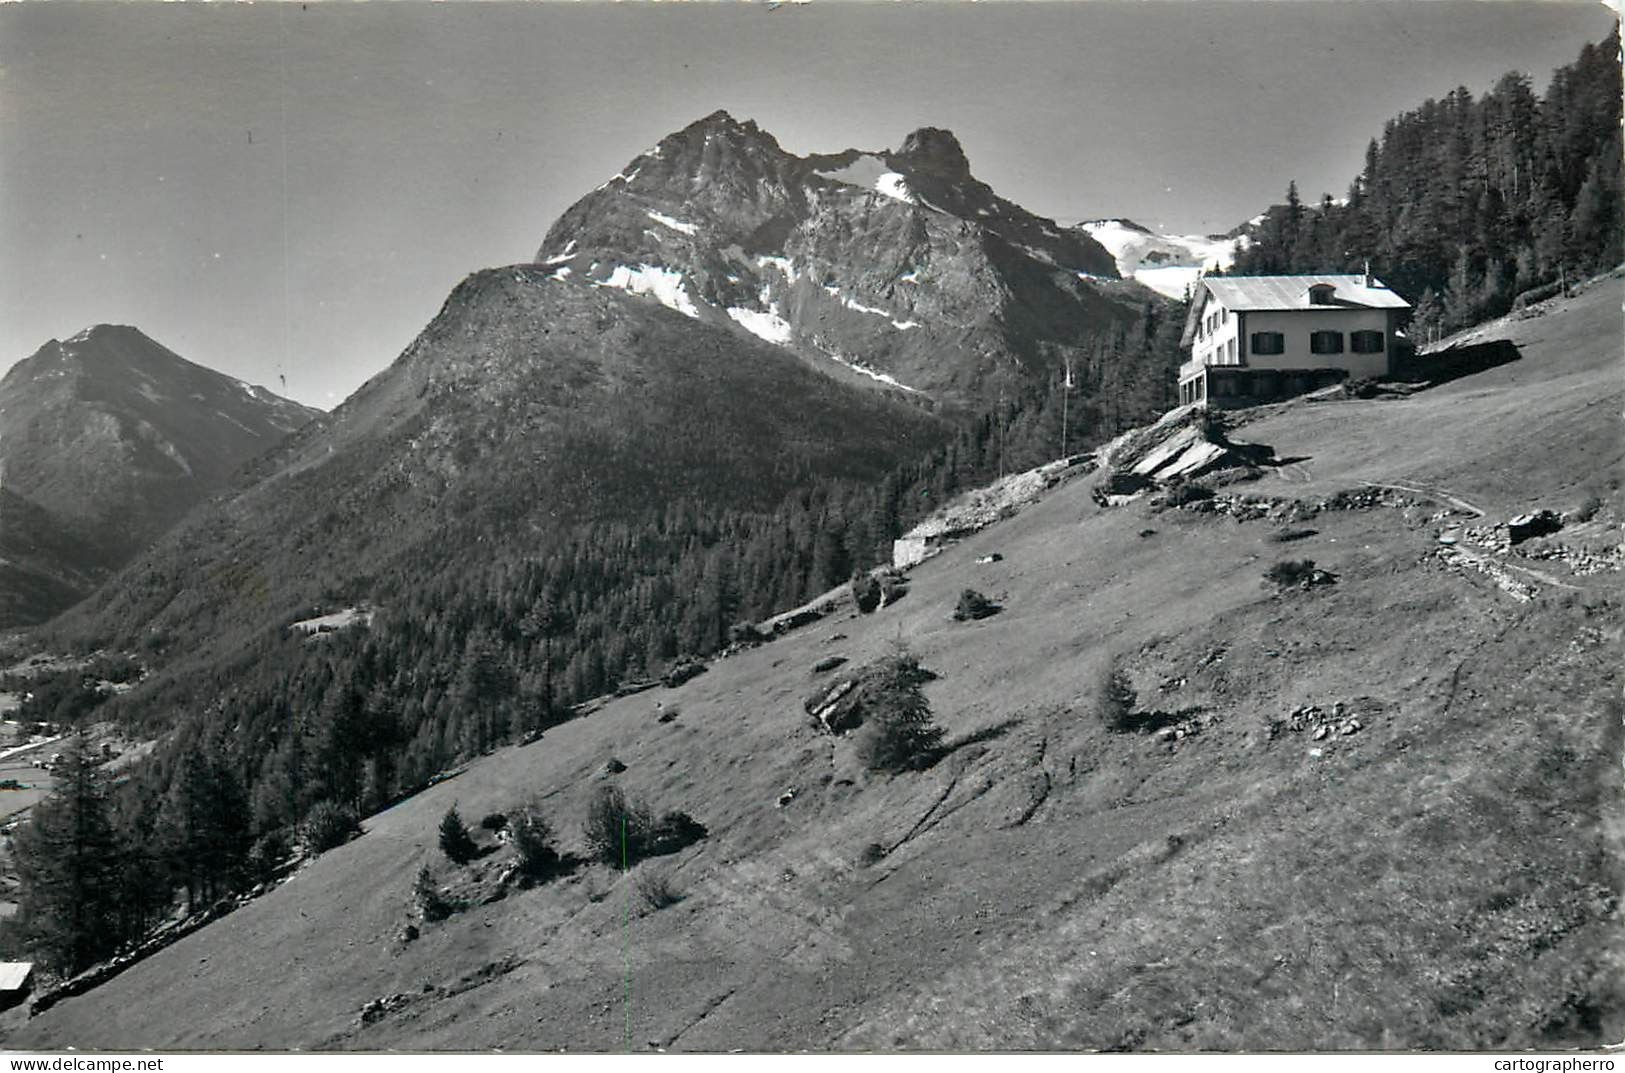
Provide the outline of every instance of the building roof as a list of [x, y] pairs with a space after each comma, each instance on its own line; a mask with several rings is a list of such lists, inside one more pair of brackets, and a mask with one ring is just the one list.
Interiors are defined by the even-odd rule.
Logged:
[[34, 968], [34, 964], [30, 962], [2, 962], [0, 966], [0, 992], [6, 992], [18, 990], [25, 985]]
[[1409, 303], [1375, 279], [1374, 286], [1366, 286], [1364, 275], [1344, 275], [1257, 276], [1243, 277], [1204, 277], [1200, 282], [1215, 299], [1232, 311], [1309, 309], [1326, 307], [1322, 305], [1311, 306], [1308, 290], [1316, 284], [1334, 287], [1331, 306], [1403, 309], [1411, 307]]

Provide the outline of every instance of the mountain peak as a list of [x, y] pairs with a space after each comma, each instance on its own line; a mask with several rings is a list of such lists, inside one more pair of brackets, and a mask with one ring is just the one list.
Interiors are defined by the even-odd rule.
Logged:
[[930, 172], [945, 177], [964, 177], [970, 174], [969, 162], [956, 136], [949, 130], [932, 127], [922, 127], [909, 134], [895, 156], [912, 169]]
[[[901, 390], [968, 400], [1009, 354], [1008, 367], [1026, 367], [1042, 347], [1072, 346], [1104, 324], [1136, 315], [1120, 297], [1102, 293], [1094, 281], [1117, 274], [1110, 253], [1084, 232], [1070, 232], [1002, 198], [972, 175], [965, 151], [952, 131], [927, 125], [908, 134], [898, 149], [797, 155], [782, 148], [770, 132], [720, 109], [669, 135], [563, 214], [545, 236], [534, 262], [550, 283], [618, 289], [645, 296], [690, 319], [706, 321], [786, 348], [841, 377], [853, 374]], [[996, 343], [963, 344], [969, 324], [979, 325]]]
[[146, 346], [158, 346], [151, 338], [134, 326], [108, 323], [98, 323], [84, 329], [64, 341], [64, 345], [85, 343], [100, 344], [102, 350], [109, 344], [134, 344]]
[[744, 126], [755, 127], [754, 121], [747, 121], [743, 125], [724, 109], [718, 109], [689, 125], [693, 127], [719, 126], [728, 127], [740, 127]]
[[719, 109], [687, 125], [679, 134], [713, 134], [718, 133], [731, 138], [761, 138], [776, 143], [772, 136], [763, 131], [753, 119], [746, 119], [741, 121], [733, 117], [727, 110]]
[[7, 510], [0, 518], [0, 628], [39, 622], [79, 599], [203, 500], [228, 487], [237, 468], [315, 417], [315, 411], [180, 357], [132, 325], [94, 324], [64, 340], [51, 340], [0, 378], [0, 462], [5, 469]]

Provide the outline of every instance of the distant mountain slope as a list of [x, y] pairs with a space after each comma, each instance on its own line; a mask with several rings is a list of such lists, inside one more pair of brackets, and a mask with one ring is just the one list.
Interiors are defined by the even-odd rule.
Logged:
[[223, 488], [237, 468], [316, 416], [316, 411], [185, 360], [132, 327], [99, 325], [63, 341], [52, 340], [10, 370], [0, 383], [0, 550], [0, 626], [37, 622], [73, 602], [209, 495]]
[[433, 321], [390, 368], [372, 379], [323, 421], [306, 428], [252, 467], [253, 484], [201, 512], [67, 619], [64, 627], [125, 635], [154, 627], [180, 637], [220, 639], [221, 631], [249, 633], [303, 607], [333, 598], [371, 599], [380, 579], [410, 586], [441, 557], [470, 551], [496, 557], [536, 554], [572, 525], [645, 514], [686, 498], [746, 509], [764, 509], [814, 477], [873, 478], [941, 441], [947, 426], [900, 391], [877, 391], [829, 379], [774, 346], [606, 288], [571, 286], [532, 266], [478, 272], [458, 286]]
[[1130, 220], [1112, 218], [1088, 221], [1076, 225], [1076, 229], [1090, 236], [1113, 255], [1117, 270], [1125, 279], [1132, 279], [1168, 297], [1183, 300], [1188, 289], [1204, 271], [1214, 268], [1229, 269], [1239, 249], [1245, 249], [1250, 240], [1246, 235], [1247, 230], [1263, 219], [1259, 217], [1226, 236], [1172, 235], [1157, 234]]
[[795, 157], [754, 123], [717, 112], [667, 137], [565, 212], [548, 232], [536, 259], [562, 278], [646, 295], [694, 319], [729, 324], [825, 365], [843, 364], [872, 378], [960, 403], [989, 402], [996, 383], [1041, 375], [1092, 334], [1134, 318], [1150, 295], [1118, 280], [1112, 257], [1091, 237], [1025, 211], [974, 177], [960, 144], [950, 132], [928, 127], [910, 134], [898, 150]]

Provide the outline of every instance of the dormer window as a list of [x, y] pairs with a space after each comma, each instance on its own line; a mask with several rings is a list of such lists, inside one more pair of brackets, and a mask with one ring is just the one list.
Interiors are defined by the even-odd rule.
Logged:
[[1335, 286], [1328, 284], [1313, 284], [1308, 289], [1309, 305], [1332, 305], [1335, 292]]

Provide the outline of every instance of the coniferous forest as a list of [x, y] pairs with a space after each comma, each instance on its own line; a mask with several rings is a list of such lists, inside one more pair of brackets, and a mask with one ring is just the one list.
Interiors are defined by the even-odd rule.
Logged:
[[1389, 121], [1367, 148], [1364, 167], [1340, 202], [1327, 195], [1317, 206], [1300, 202], [1295, 183], [1288, 187], [1285, 203], [1271, 208], [1229, 273], [1245, 275], [1360, 271], [1367, 260], [1378, 276], [1414, 302], [1413, 339], [1422, 344], [1465, 326], [1508, 312], [1517, 296], [1618, 265], [1622, 257], [1621, 94], [1620, 42], [1617, 30], [1608, 40], [1584, 48], [1576, 62], [1556, 71], [1543, 96], [1538, 96], [1527, 75], [1509, 72], [1481, 97], [1462, 87]]

